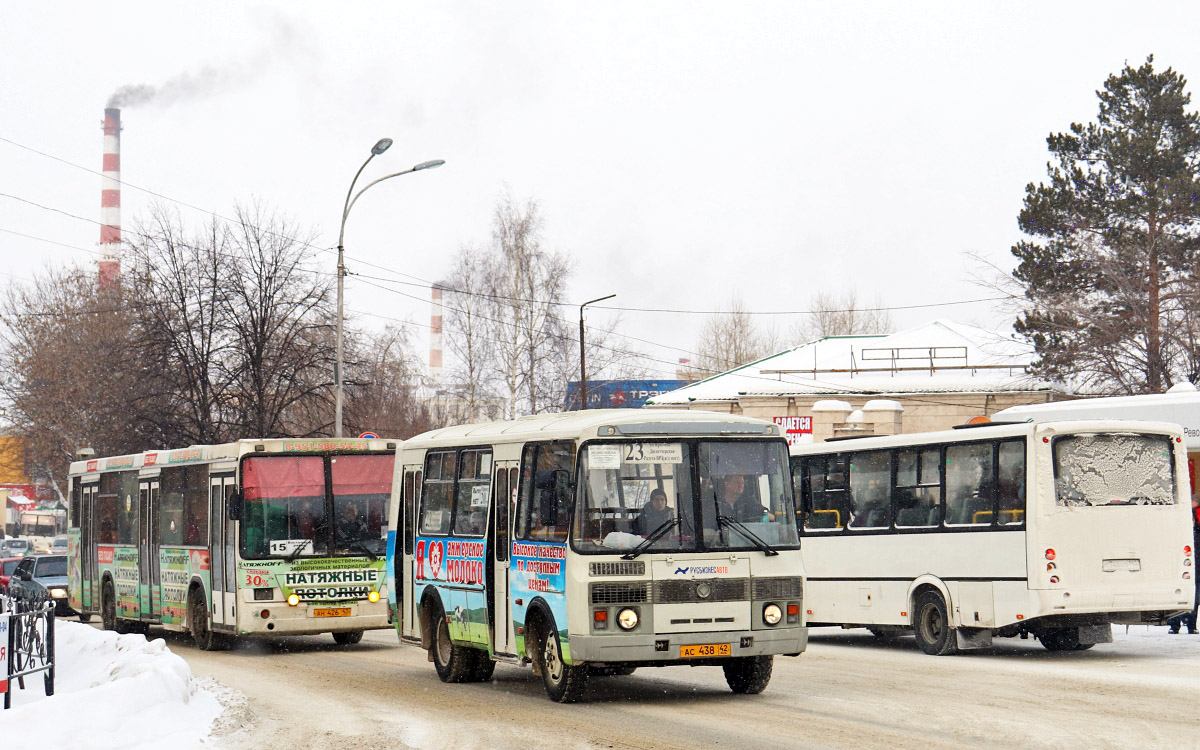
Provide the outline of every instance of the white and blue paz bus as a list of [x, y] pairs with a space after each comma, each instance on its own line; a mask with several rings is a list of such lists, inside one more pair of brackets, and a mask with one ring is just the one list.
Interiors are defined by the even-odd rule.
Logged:
[[401, 641], [427, 649], [441, 679], [447, 683], [490, 679], [496, 662], [532, 665], [552, 699], [565, 703], [582, 699], [589, 674], [628, 674], [641, 666], [720, 665], [733, 692], [756, 693], [767, 687], [775, 654], [798, 655], [805, 649], [804, 586], [786, 444], [775, 425], [754, 419], [703, 412], [595, 410], [433, 430], [405, 442], [398, 454], [388, 558], [389, 594]]

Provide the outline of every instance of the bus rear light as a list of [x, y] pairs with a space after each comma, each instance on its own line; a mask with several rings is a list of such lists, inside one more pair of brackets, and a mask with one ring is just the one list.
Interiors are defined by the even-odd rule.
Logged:
[[1050, 577], [1050, 583], [1054, 584], [1059, 583], [1060, 579], [1057, 575], [1055, 575]]
[[1185, 558], [1184, 563], [1183, 563], [1185, 567], [1189, 567], [1192, 566], [1192, 561], [1190, 557], [1189, 558]]
[[1047, 445], [1050, 441], [1048, 437], [1043, 437], [1043, 443], [1047, 443]]
[[1182, 574], [1183, 579], [1186, 580], [1190, 580], [1192, 577], [1190, 572], [1186, 571]]
[[1192, 552], [1192, 547], [1189, 545], [1185, 545], [1184, 548], [1184, 552], [1185, 556], [1191, 556]]
[[1055, 570], [1057, 565], [1053, 562], [1048, 562], [1046, 566], [1046, 571]]
[[260, 614], [263, 620], [264, 619], [268, 619], [270, 615], [271, 614], [269, 609], [263, 609]]
[[1048, 560], [1054, 560], [1056, 557], [1056, 553], [1053, 548], [1049, 548], [1045, 550], [1045, 558]]

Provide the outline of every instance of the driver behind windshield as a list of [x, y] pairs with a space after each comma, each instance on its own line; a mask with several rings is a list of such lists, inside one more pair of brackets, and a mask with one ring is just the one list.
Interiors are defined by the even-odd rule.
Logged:
[[711, 517], [705, 517], [705, 525], [709, 528], [718, 528], [717, 516], [721, 516], [745, 523], [751, 522], [774, 521], [774, 515], [747, 491], [744, 475], [726, 475], [728, 476], [714, 478], [714, 485], [716, 505], [716, 513]]

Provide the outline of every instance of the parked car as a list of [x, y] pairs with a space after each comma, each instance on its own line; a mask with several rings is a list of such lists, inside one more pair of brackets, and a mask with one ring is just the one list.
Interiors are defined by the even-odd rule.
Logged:
[[17, 599], [30, 600], [48, 598], [55, 602], [55, 614], [61, 616], [77, 614], [68, 604], [67, 579], [67, 557], [63, 555], [32, 555], [24, 558], [19, 562], [10, 579], [9, 586], [10, 595]]
[[14, 538], [10, 538], [0, 543], [0, 557], [11, 557], [18, 556], [22, 557], [32, 553], [32, 546], [28, 539]]
[[8, 593], [8, 586], [10, 577], [17, 566], [24, 558], [18, 557], [0, 557], [0, 593]]
[[49, 545], [49, 554], [66, 554], [68, 550], [68, 536], [56, 536]]

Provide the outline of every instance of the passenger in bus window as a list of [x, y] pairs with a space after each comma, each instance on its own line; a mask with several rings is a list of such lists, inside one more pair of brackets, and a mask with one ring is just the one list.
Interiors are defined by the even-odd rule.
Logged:
[[646, 536], [674, 517], [673, 510], [667, 506], [667, 495], [662, 489], [656, 488], [651, 491], [649, 500], [642, 508], [635, 520], [635, 531], [642, 536]]

